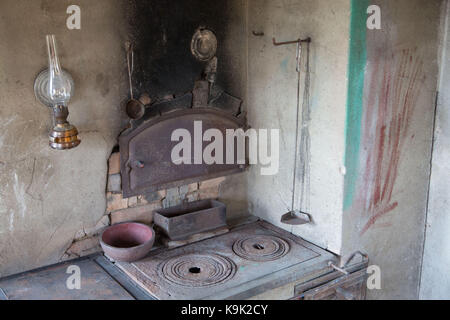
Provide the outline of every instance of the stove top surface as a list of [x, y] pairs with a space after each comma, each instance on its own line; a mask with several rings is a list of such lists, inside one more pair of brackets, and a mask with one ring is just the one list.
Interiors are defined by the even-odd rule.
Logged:
[[122, 269], [155, 298], [162, 299], [245, 299], [304, 277], [318, 268], [326, 268], [327, 262], [334, 259], [333, 255], [283, 230], [263, 221], [240, 226], [226, 234], [173, 249], [162, 248], [151, 252], [145, 259], [132, 263], [116, 263]]

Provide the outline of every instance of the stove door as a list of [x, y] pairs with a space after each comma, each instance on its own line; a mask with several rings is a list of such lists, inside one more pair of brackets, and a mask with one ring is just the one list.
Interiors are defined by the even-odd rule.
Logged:
[[[127, 197], [149, 192], [205, 180], [243, 171], [247, 163], [244, 158], [241, 164], [237, 162], [238, 146], [237, 140], [234, 146], [234, 150], [227, 150], [226, 139], [227, 130], [245, 129], [245, 117], [239, 118], [232, 116], [225, 112], [211, 108], [196, 108], [171, 112], [145, 123], [136, 129], [120, 138], [121, 168], [123, 195]], [[204, 159], [195, 158], [196, 148], [200, 147], [200, 158], [211, 141], [203, 141], [203, 133], [210, 129], [215, 129], [215, 133], [220, 132], [223, 138], [223, 144], [222, 160], [212, 164], [206, 164]], [[183, 148], [183, 158], [173, 159], [173, 151], [175, 156], [180, 157], [174, 150], [175, 146], [180, 145], [181, 139], [186, 145], [188, 152]], [[226, 164], [227, 151], [233, 151], [234, 158], [233, 164]], [[177, 134], [181, 132], [191, 140], [186, 142]], [[173, 134], [175, 141], [172, 141]]]

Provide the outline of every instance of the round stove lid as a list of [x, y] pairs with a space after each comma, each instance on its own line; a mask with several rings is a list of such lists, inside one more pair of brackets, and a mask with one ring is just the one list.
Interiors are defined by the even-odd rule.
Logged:
[[208, 61], [213, 58], [216, 54], [217, 48], [217, 39], [214, 33], [207, 29], [203, 28], [199, 28], [194, 34], [191, 43], [191, 52], [198, 60], [203, 61]]
[[158, 275], [162, 278], [174, 284], [186, 287], [206, 287], [223, 283], [227, 281], [233, 277], [236, 271], [236, 265], [229, 259], [220, 255], [209, 253], [201, 254], [193, 253], [170, 258], [161, 263], [158, 267]]
[[267, 235], [257, 235], [241, 239], [237, 241], [233, 244], [233, 250], [235, 254], [246, 260], [257, 261], [261, 262], [266, 261], [271, 261], [279, 259], [284, 256], [289, 252], [290, 248], [288, 242], [278, 237]]

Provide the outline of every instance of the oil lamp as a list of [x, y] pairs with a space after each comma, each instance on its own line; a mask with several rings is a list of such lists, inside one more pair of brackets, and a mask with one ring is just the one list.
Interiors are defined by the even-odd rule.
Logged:
[[53, 122], [49, 137], [49, 144], [51, 148], [59, 150], [66, 150], [78, 146], [81, 142], [78, 137], [78, 132], [75, 126], [71, 125], [67, 120], [69, 114], [67, 105], [74, 92], [74, 83], [70, 74], [63, 70], [60, 65], [57, 53], [55, 39], [55, 35], [47, 35], [46, 37], [49, 61], [49, 68], [41, 72], [38, 76], [35, 81], [34, 89], [36, 96], [40, 102], [52, 109], [52, 118]]

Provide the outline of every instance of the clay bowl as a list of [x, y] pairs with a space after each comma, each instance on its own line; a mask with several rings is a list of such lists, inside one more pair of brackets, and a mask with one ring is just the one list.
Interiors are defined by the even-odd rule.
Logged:
[[114, 261], [125, 262], [131, 262], [139, 260], [148, 254], [154, 244], [155, 238], [155, 231], [150, 227], [143, 224], [131, 222], [126, 222], [111, 226], [104, 231], [101, 236], [100, 241], [101, 246], [105, 254]]

